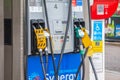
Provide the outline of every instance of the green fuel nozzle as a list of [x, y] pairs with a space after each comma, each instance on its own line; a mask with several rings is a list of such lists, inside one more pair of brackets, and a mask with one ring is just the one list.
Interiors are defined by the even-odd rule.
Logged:
[[84, 38], [84, 32], [79, 28], [83, 28], [81, 27], [82, 26], [78, 27], [75, 25], [74, 27], [76, 28], [74, 28], [76, 35], [75, 34], [76, 38], [80, 39], [79, 40], [80, 46], [79, 44], [80, 48], [80, 54], [84, 55], [85, 52], [83, 47], [81, 39], [82, 39], [83, 36]]
[[75, 25], [74, 27], [76, 27], [74, 29], [76, 34], [76, 38], [80, 38], [84, 37], [84, 33], [80, 28]]

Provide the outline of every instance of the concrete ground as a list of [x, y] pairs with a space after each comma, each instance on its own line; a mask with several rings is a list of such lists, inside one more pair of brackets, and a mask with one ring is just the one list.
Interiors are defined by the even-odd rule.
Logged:
[[106, 42], [105, 47], [105, 61], [106, 59], [105, 64], [107, 72], [106, 70], [106, 76], [105, 80], [120, 80], [120, 42]]
[[118, 72], [110, 71], [106, 71], [105, 78], [105, 80], [120, 80], [120, 73]]
[[120, 72], [120, 42], [107, 42], [105, 45], [105, 63], [106, 69], [114, 71]]

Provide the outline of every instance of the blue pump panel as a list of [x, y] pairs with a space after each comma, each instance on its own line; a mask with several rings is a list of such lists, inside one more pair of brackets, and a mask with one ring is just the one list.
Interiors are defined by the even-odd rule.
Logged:
[[76, 0], [76, 5], [78, 6], [82, 6], [83, 3], [82, 0]]
[[[75, 75], [80, 64], [81, 58], [80, 54], [78, 53], [74, 54], [70, 53], [72, 54], [64, 54], [61, 65], [58, 78], [60, 79], [58, 80], [72, 80], [74, 79], [76, 75]], [[40, 61], [40, 57], [38, 56], [28, 56], [27, 61], [27, 80], [45, 80], [42, 78], [44, 78], [42, 70], [41, 62]], [[47, 73], [46, 76], [47, 76], [47, 80], [54, 80], [54, 71], [53, 67], [52, 58], [50, 55], [49, 58]], [[56, 65], [56, 67], [60, 56], [61, 55], [55, 55], [55, 59], [54, 57]], [[44, 59], [44, 65], [46, 64], [45, 60], [45, 56]], [[81, 80], [79, 75], [78, 80]]]

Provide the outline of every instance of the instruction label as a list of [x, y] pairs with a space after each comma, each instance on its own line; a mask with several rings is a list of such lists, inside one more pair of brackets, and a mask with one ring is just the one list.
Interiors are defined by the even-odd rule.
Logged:
[[[104, 80], [104, 73], [105, 67], [104, 63], [105, 65], [104, 56], [104, 31], [105, 25], [104, 24], [104, 20], [92, 20], [92, 41], [94, 42], [94, 46], [92, 47], [94, 47], [96, 51], [95, 50], [95, 54], [93, 54], [92, 59], [95, 67], [96, 73], [97, 71], [98, 80]], [[93, 71], [90, 63], [90, 80], [95, 80], [95, 75], [94, 77]]]

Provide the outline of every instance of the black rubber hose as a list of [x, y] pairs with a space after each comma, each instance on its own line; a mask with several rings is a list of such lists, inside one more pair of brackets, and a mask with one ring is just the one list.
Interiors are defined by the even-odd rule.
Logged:
[[91, 57], [89, 57], [89, 60], [92, 67], [93, 72], [95, 76], [95, 79], [98, 80], [98, 78], [94, 65]]
[[[85, 63], [83, 63], [82, 68], [82, 77], [81, 75], [82, 78], [80, 79], [84, 80], [85, 78]], [[82, 42], [82, 39], [81, 38], [79, 39], [80, 51], [83, 51], [84, 50]], [[84, 54], [80, 53], [81, 55], [81, 60], [85, 59], [84, 58]], [[80, 21], [80, 20], [79, 19], [79, 21]], [[80, 25], [80, 24], [79, 23], [79, 25]]]
[[[85, 63], [83, 63], [82, 68], [82, 78], [80, 79], [85, 80]], [[82, 56], [81, 56], [83, 60], [84, 58], [83, 54]]]
[[46, 73], [48, 69], [48, 49], [46, 47], [45, 51], [46, 59]]
[[46, 80], [46, 73], [43, 60], [42, 55], [42, 50], [39, 51], [40, 55], [40, 59], [42, 67], [42, 69], [44, 76], [44, 80]]
[[[70, 0], [69, 5], [68, 16], [66, 28], [64, 39], [61, 51], [60, 56], [60, 58], [58, 62], [57, 71], [57, 77], [59, 74], [59, 70], [61, 63], [64, 51], [66, 43], [68, 31], [69, 31], [69, 26], [70, 20], [71, 18], [69, 17], [73, 14], [71, 14], [72, 6], [72, 0]], [[58, 78], [56, 79], [58, 80]]]
[[88, 50], [88, 47], [85, 52], [84, 57], [81, 62], [81, 64], [80, 64], [76, 74], [76, 76], [74, 80], [77, 80], [78, 76], [82, 66], [83, 66], [85, 58], [86, 58]]
[[[89, 30], [90, 38], [92, 33], [90, 32], [92, 31], [91, 28], [92, 30], [91, 23], [91, 15], [90, 4], [90, 0], [88, 0], [88, 5], [89, 17]], [[92, 69], [94, 73], [95, 79], [98, 80], [97, 71], [96, 73], [95, 67], [92, 60], [92, 57], [89, 57], [89, 60], [92, 67]]]
[[[57, 73], [56, 68], [56, 67], [55, 63], [53, 50], [52, 47], [52, 42], [50, 37], [49, 36], [49, 41], [51, 53], [52, 55], [52, 59], [54, 71], [55, 78], [56, 76], [56, 71]], [[43, 0], [44, 7], [46, 19], [47, 25], [49, 31], [50, 33], [50, 29], [49, 22], [48, 15], [47, 11], [46, 0]]]
[[[46, 57], [46, 74], [48, 70], [48, 60], [49, 56], [48, 51], [48, 43], [46, 43], [45, 53]], [[49, 42], [48, 37], [47, 35], [46, 40], [46, 42]]]

